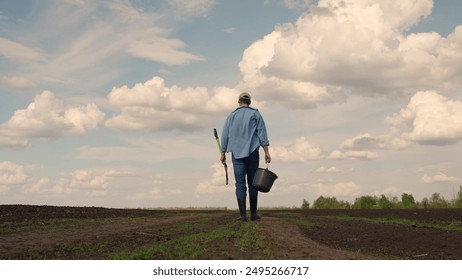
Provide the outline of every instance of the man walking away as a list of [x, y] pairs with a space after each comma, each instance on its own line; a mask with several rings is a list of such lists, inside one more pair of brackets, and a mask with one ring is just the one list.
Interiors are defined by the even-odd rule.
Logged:
[[220, 162], [225, 163], [226, 159], [225, 152], [232, 152], [232, 159], [236, 184], [236, 194], [240, 215], [239, 221], [247, 221], [246, 212], [246, 198], [247, 192], [246, 181], [248, 186], [251, 217], [252, 222], [261, 218], [257, 213], [258, 190], [251, 185], [255, 174], [259, 166], [259, 148], [262, 147], [265, 153], [265, 159], [266, 163], [271, 163], [271, 157], [269, 151], [269, 141], [267, 135], [266, 127], [262, 117], [257, 109], [250, 107], [251, 101], [251, 97], [249, 93], [245, 92], [240, 94], [238, 101], [239, 107], [234, 110], [227, 118], [223, 128], [221, 141], [222, 147]]

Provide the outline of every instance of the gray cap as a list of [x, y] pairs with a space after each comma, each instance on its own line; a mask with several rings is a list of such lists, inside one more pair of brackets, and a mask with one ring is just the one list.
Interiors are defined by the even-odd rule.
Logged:
[[243, 98], [244, 99], [251, 99], [251, 97], [249, 93], [245, 92], [244, 92], [240, 94], [239, 99]]

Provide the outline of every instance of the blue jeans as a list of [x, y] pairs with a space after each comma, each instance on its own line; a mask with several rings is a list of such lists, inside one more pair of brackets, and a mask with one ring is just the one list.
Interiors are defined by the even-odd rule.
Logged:
[[252, 198], [257, 198], [258, 194], [258, 190], [253, 187], [252, 184], [254, 176], [259, 166], [259, 148], [258, 148], [247, 157], [239, 159], [235, 159], [233, 155], [232, 159], [233, 165], [236, 184], [236, 195], [237, 199], [246, 198], [247, 189], [246, 184], [246, 178], [248, 183], [249, 197]]

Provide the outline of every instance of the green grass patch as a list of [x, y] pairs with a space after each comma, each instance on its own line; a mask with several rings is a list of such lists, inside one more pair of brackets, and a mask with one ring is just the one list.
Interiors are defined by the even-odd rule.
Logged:
[[300, 215], [299, 213], [289, 212], [269, 212], [271, 216], [277, 217], [280, 218], [296, 218], [300, 217]]
[[269, 247], [268, 243], [261, 231], [261, 224], [258, 222], [251, 222], [249, 223], [239, 223], [240, 227], [236, 233], [236, 239], [235, 244], [239, 247], [241, 251], [255, 251], [260, 253], [260, 255], [256, 255], [254, 259], [264, 259], [269, 257], [271, 251]]
[[[84, 241], [67, 244], [59, 249], [55, 249], [52, 251], [34, 252], [30, 252], [27, 259], [60, 259], [64, 258], [71, 259], [77, 259], [101, 255], [110, 255], [115, 248], [117, 251], [126, 250], [133, 246], [133, 244], [129, 244], [125, 241], [121, 240], [102, 240], [98, 242], [86, 242]], [[175, 226], [169, 227], [162, 231], [162, 235], [167, 236], [184, 235], [192, 232], [205, 225], [220, 214], [215, 214], [195, 220], [181, 223]], [[181, 259], [183, 252], [193, 251], [197, 249], [191, 246], [192, 244], [187, 244], [187, 235], [185, 239], [185, 244], [178, 244], [178, 246], [184, 247], [184, 250], [179, 250], [179, 256]], [[123, 218], [116, 221], [120, 223], [125, 222], [133, 222], [133, 220]], [[133, 257], [133, 259], [141, 259], [145, 258], [143, 255], [138, 257]], [[115, 220], [111, 219], [111, 223]], [[136, 222], [139, 219], [135, 219]], [[172, 258], [174, 256], [168, 256]]]
[[205, 225], [212, 220], [221, 216], [223, 215], [219, 213], [216, 214], [211, 214], [207, 216], [191, 221], [187, 222], [183, 222], [175, 226], [170, 227], [165, 229], [163, 232], [165, 234], [178, 234], [187, 233], [192, 231], [196, 228]]
[[272, 216], [280, 218], [289, 223], [305, 227], [314, 227], [318, 225], [314, 222], [310, 221], [306, 219], [303, 219], [299, 213], [289, 212], [276, 212], [271, 214], [273, 215]]
[[[269, 247], [260, 233], [259, 235], [259, 227], [258, 223], [244, 223], [236, 221], [232, 221], [218, 226], [214, 229], [197, 233], [187, 234], [192, 225], [181, 225], [168, 229], [169, 232], [182, 233], [182, 235], [166, 242], [142, 248], [137, 249], [131, 252], [125, 252], [113, 254], [110, 259], [128, 260], [133, 259], [138, 260], [161, 259], [169, 259], [184, 260], [199, 259], [206, 255], [209, 248], [217, 248], [216, 243], [222, 243], [218, 248], [223, 251], [213, 253], [225, 258], [228, 254], [229, 248], [226, 246], [235, 246], [244, 252], [260, 252], [255, 258], [265, 259], [269, 254]], [[228, 245], [224, 246], [222, 240], [234, 240]], [[209, 219], [203, 219], [200, 223], [206, 223]]]

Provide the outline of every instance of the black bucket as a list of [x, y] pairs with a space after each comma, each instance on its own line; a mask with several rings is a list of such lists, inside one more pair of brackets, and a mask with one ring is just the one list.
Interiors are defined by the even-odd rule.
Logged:
[[270, 191], [272, 186], [274, 182], [278, 177], [276, 174], [269, 170], [268, 171], [268, 166], [266, 169], [260, 168], [258, 168], [255, 174], [252, 185], [259, 191], [262, 192], [266, 193]]

